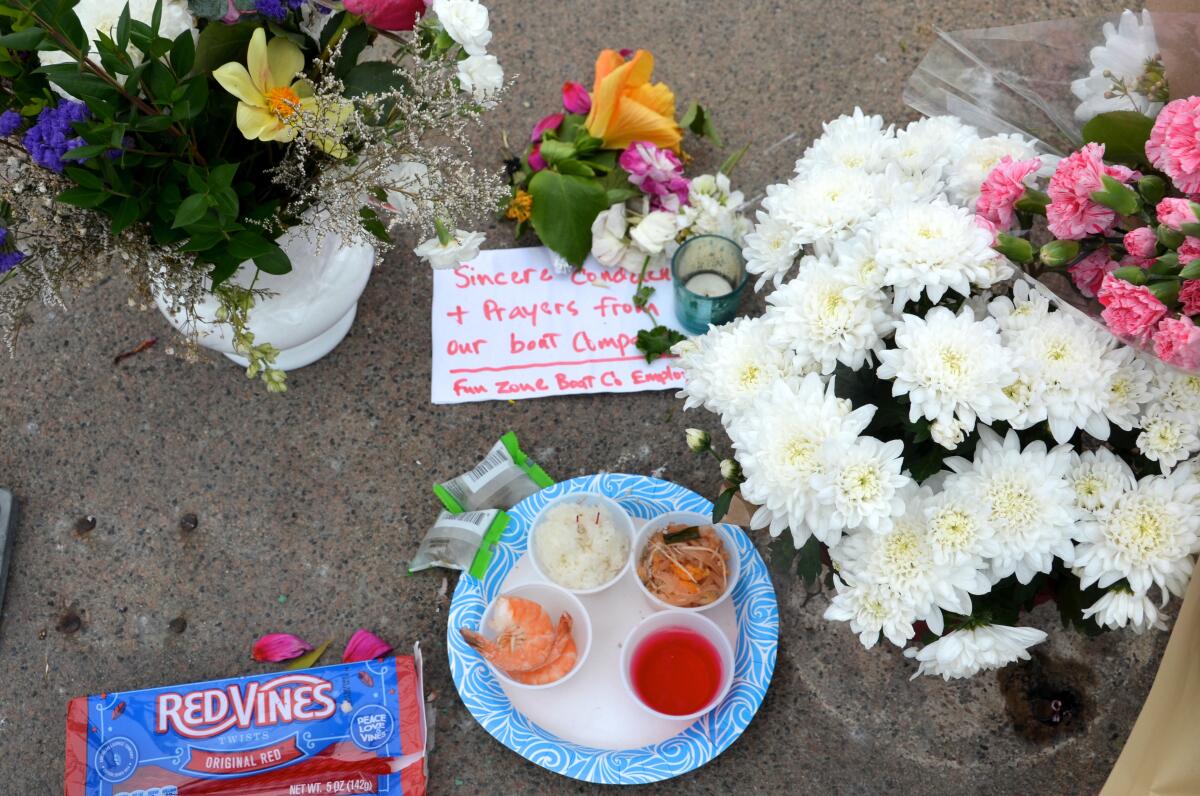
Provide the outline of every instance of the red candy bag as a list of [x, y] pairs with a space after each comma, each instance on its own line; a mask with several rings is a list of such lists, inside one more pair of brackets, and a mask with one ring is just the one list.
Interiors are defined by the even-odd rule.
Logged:
[[298, 796], [307, 794], [421, 796], [426, 793], [426, 732], [420, 652], [414, 655], [303, 670], [278, 672], [185, 685], [76, 698], [69, 703], [64, 796]]

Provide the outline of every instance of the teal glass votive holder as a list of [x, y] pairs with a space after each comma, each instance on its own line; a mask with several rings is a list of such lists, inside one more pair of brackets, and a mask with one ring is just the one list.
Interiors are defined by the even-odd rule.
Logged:
[[736, 315], [748, 277], [741, 248], [735, 241], [722, 236], [709, 234], [688, 238], [676, 251], [672, 260], [672, 271], [676, 316], [684, 329], [693, 334], [704, 334], [710, 325], [721, 325], [733, 319]]

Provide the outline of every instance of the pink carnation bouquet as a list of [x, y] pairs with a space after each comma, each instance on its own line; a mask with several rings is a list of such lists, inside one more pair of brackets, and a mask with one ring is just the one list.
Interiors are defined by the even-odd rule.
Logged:
[[[995, 166], [986, 178], [975, 209], [980, 224], [996, 232], [995, 247], [1037, 278], [1061, 270], [1077, 295], [1076, 305], [1089, 310], [1118, 338], [1186, 372], [1200, 372], [1200, 96], [1168, 101], [1154, 117], [1130, 109], [1095, 115], [1083, 128], [1084, 145], [1060, 160], [1042, 190], [1036, 181], [1039, 161], [1013, 162], [1006, 158]], [[1041, 229], [1033, 223], [1040, 215], [1052, 239], [1037, 248], [1029, 239]]]

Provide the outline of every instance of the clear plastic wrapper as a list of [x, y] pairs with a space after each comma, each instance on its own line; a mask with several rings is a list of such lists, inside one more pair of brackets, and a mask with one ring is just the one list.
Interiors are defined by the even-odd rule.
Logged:
[[510, 519], [507, 513], [500, 510], [493, 509], [455, 514], [448, 511], [442, 511], [434, 524], [426, 534], [409, 566], [409, 573], [437, 567], [467, 571], [475, 577], [482, 578], [491, 560], [494, 550], [494, 545], [498, 542]]
[[554, 483], [548, 474], [528, 457], [521, 449], [515, 433], [509, 432], [500, 438], [485, 457], [475, 467], [456, 477], [433, 487], [434, 493], [448, 510], [455, 513], [488, 509], [509, 509], [525, 498]]

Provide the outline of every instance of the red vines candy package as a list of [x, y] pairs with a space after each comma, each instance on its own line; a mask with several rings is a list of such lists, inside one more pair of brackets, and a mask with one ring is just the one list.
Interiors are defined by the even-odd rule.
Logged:
[[198, 796], [202, 794], [265, 796], [384, 794], [391, 796], [423, 796], [426, 792], [426, 730], [419, 649], [416, 655], [303, 670], [286, 671], [185, 685], [76, 698], [68, 706], [64, 796]]

